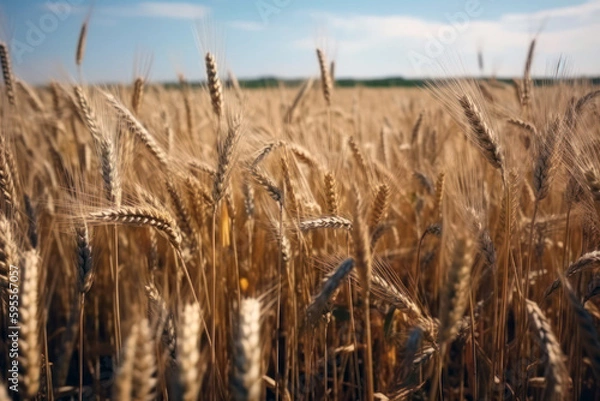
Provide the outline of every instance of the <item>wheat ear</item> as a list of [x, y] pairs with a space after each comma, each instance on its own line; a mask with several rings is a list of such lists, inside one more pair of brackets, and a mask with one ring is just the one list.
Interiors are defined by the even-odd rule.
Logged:
[[128, 127], [140, 140], [159, 162], [162, 166], [169, 167], [168, 157], [166, 153], [156, 141], [155, 139], [133, 114], [112, 95], [108, 93], [103, 93], [112, 107], [116, 110], [119, 117], [125, 121]]
[[152, 208], [121, 207], [114, 209], [108, 209], [90, 213], [89, 217], [93, 223], [116, 223], [137, 226], [149, 226], [153, 227], [166, 236], [177, 249], [179, 249], [182, 239], [181, 233], [177, 225], [171, 216], [165, 212], [160, 211]]
[[486, 122], [479, 110], [473, 102], [467, 95], [463, 95], [459, 100], [461, 106], [464, 114], [467, 119], [473, 135], [470, 137], [475, 144], [481, 151], [490, 164], [503, 172], [503, 156], [495, 135]]
[[353, 225], [351, 221], [345, 218], [338, 216], [326, 216], [313, 219], [309, 219], [301, 221], [299, 225], [300, 230], [304, 232], [310, 231], [318, 229], [338, 229], [351, 230]]
[[153, 282], [149, 282], [145, 287], [145, 291], [148, 299], [148, 303], [147, 316], [154, 330], [156, 339], [160, 333], [161, 340], [164, 346], [168, 351], [169, 355], [175, 360], [177, 357], [177, 334], [173, 315], [168, 308], [167, 304], [163, 297], [161, 296]]
[[381, 184], [378, 188], [371, 209], [369, 220], [369, 225], [371, 232], [385, 219], [390, 203], [391, 191], [389, 185], [385, 184]]
[[223, 197], [227, 188], [230, 174], [232, 169], [234, 159], [234, 155], [237, 143], [239, 142], [241, 125], [240, 120], [236, 118], [230, 123], [227, 135], [222, 142], [219, 142], [218, 149], [218, 164], [214, 179], [212, 195], [214, 204], [217, 204]]
[[144, 79], [140, 77], [137, 77], [134, 82], [131, 104], [132, 104], [132, 109], [135, 115], [139, 115], [139, 111], [143, 100], [144, 88]]
[[8, 47], [6, 43], [0, 42], [0, 65], [6, 89], [6, 92], [9, 103], [14, 106], [16, 105], [15, 90], [14, 85], [14, 81]]
[[559, 121], [555, 120], [550, 126], [544, 140], [540, 145], [538, 151], [534, 164], [533, 175], [533, 185], [536, 201], [541, 201], [548, 195], [550, 183], [553, 177], [553, 172], [555, 171], [557, 162], [558, 142]]
[[156, 398], [155, 390], [157, 379], [155, 376], [157, 365], [156, 366], [155, 347], [154, 342], [149, 323], [147, 319], [142, 319], [139, 325], [139, 330], [135, 352], [134, 356], [132, 381], [134, 397], [135, 400], [151, 400]]
[[232, 391], [235, 400], [242, 401], [259, 401], [262, 390], [261, 357], [260, 330], [261, 304], [259, 300], [255, 298], [242, 299], [240, 307], [237, 331], [235, 335], [235, 351], [233, 363], [233, 376], [231, 381]]
[[533, 136], [537, 136], [537, 130], [534, 124], [530, 122], [516, 118], [510, 118], [506, 121], [511, 124], [521, 128], [527, 131], [533, 135]]
[[3, 214], [0, 214], [0, 273], [8, 278], [8, 273], [11, 265], [16, 266], [18, 262], [18, 249], [15, 240], [11, 223]]
[[208, 51], [205, 56], [205, 63], [207, 78], [207, 82], [212, 104], [213, 110], [216, 116], [220, 119], [223, 114], [223, 96], [222, 85], [220, 79], [218, 75], [218, 70], [216, 61], [213, 55]]
[[122, 349], [120, 357], [120, 365], [115, 376], [115, 382], [113, 392], [113, 398], [116, 400], [128, 401], [132, 399], [133, 382], [133, 372], [136, 355], [136, 346], [137, 346], [140, 329], [140, 324], [139, 322], [133, 325]]
[[[574, 262], [569, 265], [565, 274], [566, 278], [570, 277], [579, 272], [592, 268], [597, 267], [600, 263], [600, 251], [593, 251], [587, 253], [583, 255]], [[561, 280], [557, 278], [552, 284], [546, 291], [545, 294], [546, 298], [548, 296], [561, 286]]]
[[317, 295], [313, 297], [312, 301], [306, 311], [306, 323], [309, 327], [313, 327], [326, 309], [327, 308], [327, 304], [348, 274], [351, 272], [354, 267], [354, 261], [352, 258], [348, 258], [340, 263], [337, 268], [324, 278], [322, 286]]
[[307, 93], [311, 90], [314, 80], [310, 78], [306, 81], [305, 81], [298, 91], [285, 115], [285, 122], [290, 123], [295, 119], [296, 112], [301, 104], [305, 98]]
[[17, 196], [15, 184], [15, 178], [13, 174], [14, 169], [12, 155], [3, 133], [0, 133], [0, 191], [7, 216], [11, 216], [16, 206]]
[[39, 310], [39, 298], [38, 283], [40, 264], [40, 259], [36, 250], [30, 250], [23, 255], [22, 262], [20, 297], [19, 320], [20, 329], [19, 342], [19, 354], [20, 368], [23, 373], [21, 379], [22, 387], [25, 398], [34, 398], [37, 394], [40, 385], [41, 361], [41, 347], [39, 337], [40, 333]]
[[110, 138], [103, 138], [100, 142], [100, 156], [102, 177], [105, 191], [106, 197], [114, 206], [118, 207], [121, 205], [122, 195], [122, 189], [120, 172], [117, 165], [115, 148], [114, 143]]
[[548, 381], [547, 392], [547, 399], [564, 399], [568, 391], [568, 372], [564, 362], [564, 355], [557, 339], [546, 317], [536, 303], [527, 298], [526, 303], [527, 311], [533, 323], [542, 349], [548, 359], [546, 376]]
[[86, 19], [82, 24], [79, 36], [78, 41], [75, 60], [78, 67], [80, 67], [82, 63], [84, 56], [86, 45], [87, 36], [88, 28], [88, 20]]
[[332, 105], [331, 104], [332, 84], [331, 77], [328, 70], [327, 61], [324, 53], [321, 49], [317, 49], [316, 52], [319, 64], [321, 75], [321, 82], [323, 94], [325, 100], [328, 106]]
[[592, 368], [596, 381], [600, 381], [600, 338], [596, 326], [595, 320], [581, 303], [568, 282], [565, 282], [566, 290], [569, 302], [575, 313], [576, 320], [578, 325], [583, 347], [591, 361]]
[[193, 401], [197, 400], [201, 382], [201, 378], [198, 365], [200, 358], [198, 343], [200, 336], [202, 312], [196, 303], [185, 306], [182, 314], [178, 332], [177, 355], [180, 373], [180, 381], [183, 388], [183, 401]]
[[521, 103], [523, 107], [527, 107], [530, 105], [531, 97], [532, 86], [531, 73], [531, 66], [533, 61], [533, 57], [536, 43], [536, 39], [533, 39], [530, 44], [524, 70], [524, 76], [522, 92], [521, 97]]
[[78, 276], [79, 292], [85, 294], [90, 290], [94, 280], [94, 273], [92, 261], [92, 251], [87, 226], [83, 225], [75, 228], [76, 236], [77, 252], [76, 250], [77, 260]]
[[26, 96], [29, 103], [32, 108], [35, 112], [44, 113], [46, 110], [44, 105], [37, 94], [34, 89], [25, 82], [21, 80], [15, 80], [17, 85]]
[[283, 204], [283, 192], [272, 179], [263, 172], [257, 168], [252, 168], [254, 169], [250, 169], [250, 174], [254, 179], [267, 193], [276, 203]]
[[441, 298], [439, 343], [447, 343], [453, 340], [458, 333], [458, 324], [466, 309], [469, 295], [470, 273], [472, 261], [471, 244], [469, 240], [463, 239], [458, 239], [455, 245], [446, 285]]

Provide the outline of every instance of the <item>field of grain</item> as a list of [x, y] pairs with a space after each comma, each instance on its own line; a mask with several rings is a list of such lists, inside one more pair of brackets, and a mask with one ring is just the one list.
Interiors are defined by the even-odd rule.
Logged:
[[180, 87], [168, 89], [140, 78], [128, 86], [87, 85], [82, 78], [33, 88], [12, 74], [6, 45], [0, 46], [4, 83], [0, 95], [0, 337], [0, 399], [196, 400], [200, 399], [271, 400], [333, 399], [496, 400], [591, 400], [600, 397], [600, 339], [598, 335], [600, 288], [600, 90], [584, 81], [558, 79], [534, 86], [529, 75], [531, 53], [522, 76], [511, 85], [493, 79], [453, 80], [413, 89], [335, 88], [326, 54], [317, 51], [322, 74], [300, 86], [244, 91], [231, 74], [227, 81], [210, 52], [206, 56], [207, 83], [195, 90], [180, 76]]

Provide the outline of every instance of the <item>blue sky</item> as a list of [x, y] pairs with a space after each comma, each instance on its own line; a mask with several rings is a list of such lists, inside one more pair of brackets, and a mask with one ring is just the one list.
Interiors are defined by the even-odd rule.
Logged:
[[224, 72], [229, 68], [239, 77], [255, 77], [269, 75], [284, 77], [303, 77], [317, 74], [318, 69], [314, 49], [323, 46], [329, 57], [336, 59], [336, 77], [376, 77], [396, 75], [411, 77], [477, 72], [477, 48], [483, 49], [486, 72], [506, 76], [521, 75], [529, 40], [538, 35], [533, 75], [548, 75], [561, 57], [566, 57], [569, 75], [600, 75], [600, 0], [547, 1], [487, 0], [356, 1], [328, 0], [214, 0], [179, 2], [172, 1], [100, 0], [93, 2], [85, 0], [8, 0], [0, 3], [0, 39], [11, 44], [16, 74], [29, 81], [43, 82], [49, 79], [65, 80], [76, 75], [74, 56], [80, 25], [87, 15], [91, 15], [83, 73], [86, 80], [92, 82], [129, 81], [137, 74], [148, 74], [151, 80], [174, 81], [180, 72], [190, 79], [203, 79], [202, 55], [207, 49], [216, 54]]

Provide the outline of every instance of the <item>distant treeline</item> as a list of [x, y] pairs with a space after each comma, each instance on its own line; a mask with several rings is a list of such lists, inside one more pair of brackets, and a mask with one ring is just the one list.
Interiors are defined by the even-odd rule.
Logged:
[[[335, 81], [336, 87], [355, 87], [359, 86], [366, 87], [420, 87], [433, 80], [417, 79], [407, 79], [400, 77], [386, 77], [388, 78], [365, 79], [352, 79], [342, 78]], [[263, 77], [265, 78], [247, 79], [239, 79], [240, 87], [249, 89], [258, 88], [274, 88], [283, 85], [287, 87], [301, 85], [305, 79], [283, 79], [272, 77]], [[600, 85], [600, 77], [576, 78], [567, 80], [574, 83], [583, 81], [596, 85]], [[540, 78], [534, 80], [534, 86], [551, 84], [555, 79], [552, 78]], [[512, 79], [508, 78], [498, 78], [497, 81], [508, 84], [512, 84]], [[165, 87], [178, 87], [180, 83], [174, 82], [172, 83], [164, 83]], [[204, 82], [190, 82], [189, 86], [196, 87], [204, 85]], [[438, 79], [434, 81], [442, 82], [447, 79]], [[490, 78], [481, 78], [485, 80]]]

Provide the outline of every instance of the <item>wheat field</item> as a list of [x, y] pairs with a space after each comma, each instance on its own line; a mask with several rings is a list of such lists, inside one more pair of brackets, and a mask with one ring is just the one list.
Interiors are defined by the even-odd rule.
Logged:
[[[13, 75], [7, 45], [0, 46], [4, 83], [0, 99], [0, 280], [1, 288], [0, 399], [196, 400], [200, 399], [271, 400], [403, 400], [585, 400], [600, 399], [600, 339], [598, 335], [600, 280], [600, 89], [585, 81], [561, 77], [534, 86], [530, 72], [534, 41], [522, 76], [510, 83], [492, 78], [439, 80], [424, 88], [337, 88], [328, 55], [318, 49], [315, 60], [322, 74], [298, 87], [244, 90], [231, 73], [227, 79], [212, 53], [205, 54], [206, 83], [198, 89], [181, 77], [178, 87], [166, 87], [139, 77], [128, 86], [87, 85], [81, 78], [34, 88]], [[84, 24], [76, 57], [77, 66], [83, 63], [86, 31]]]

